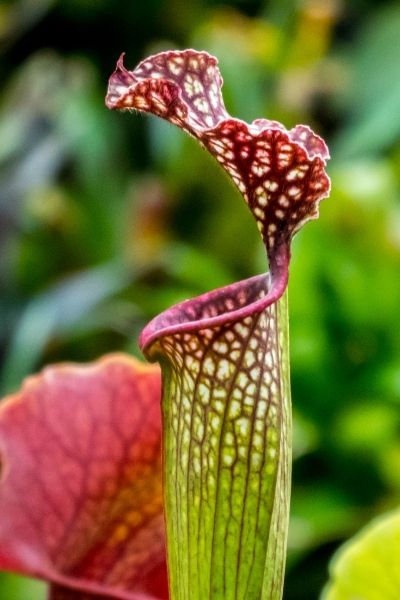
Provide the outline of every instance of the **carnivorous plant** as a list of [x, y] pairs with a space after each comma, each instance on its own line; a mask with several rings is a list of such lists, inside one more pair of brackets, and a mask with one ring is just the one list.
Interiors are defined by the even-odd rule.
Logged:
[[[324, 141], [303, 124], [287, 130], [277, 122], [260, 118], [248, 124], [227, 114], [221, 94], [222, 79], [215, 58], [204, 52], [190, 50], [162, 52], [141, 62], [132, 72], [126, 69], [121, 56], [110, 80], [105, 104], [111, 109], [151, 112], [189, 133], [219, 162], [238, 189], [256, 220], [268, 256], [269, 272], [182, 302], [154, 318], [143, 330], [139, 343], [147, 359], [160, 362], [162, 375], [163, 485], [169, 589], [170, 600], [279, 600], [282, 594], [291, 481], [291, 417], [289, 367], [287, 290], [291, 238], [305, 222], [318, 216], [318, 203], [329, 194], [330, 181], [324, 170], [329, 154]], [[147, 433], [140, 434], [153, 418], [147, 413], [146, 402], [157, 404], [157, 391], [146, 392], [147, 379], [156, 377], [154, 367], [136, 367], [120, 357], [104, 378], [107, 362], [83, 372], [81, 367], [53, 367], [4, 406], [0, 440], [9, 459], [9, 473], [0, 490], [0, 504], [12, 484], [13, 501], [26, 516], [7, 526], [0, 524], [0, 559], [3, 565], [55, 581], [52, 599], [105, 597], [138, 600], [146, 593], [165, 599], [167, 588], [155, 589], [150, 560], [154, 545], [154, 573], [163, 562], [160, 558], [160, 505], [154, 467], [156, 434], [147, 448]], [[28, 414], [51, 416], [36, 421], [35, 439], [55, 439], [49, 454], [36, 447], [29, 464], [26, 451], [17, 467], [12, 458], [21, 451], [12, 429], [17, 418], [21, 434], [30, 421]], [[54, 476], [38, 480], [38, 496], [22, 499], [21, 469], [47, 470]], [[40, 498], [50, 492], [52, 500], [43, 510], [50, 520], [43, 541], [39, 521], [34, 536], [24, 536], [26, 517], [38, 521]], [[88, 478], [87, 469], [98, 453], [110, 480], [97, 468], [102, 485]], [[70, 494], [67, 509], [54, 493], [59, 485]], [[71, 437], [88, 451], [77, 458]], [[112, 407], [121, 402], [121, 412], [111, 417]], [[71, 411], [65, 403], [70, 394], [73, 398]], [[10, 504], [5, 509], [15, 517]], [[32, 439], [23, 440], [31, 448]]]

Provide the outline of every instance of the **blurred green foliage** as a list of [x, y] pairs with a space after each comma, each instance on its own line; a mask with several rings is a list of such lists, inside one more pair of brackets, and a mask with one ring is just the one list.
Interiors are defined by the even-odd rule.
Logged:
[[[127, 66], [160, 49], [194, 47], [219, 56], [227, 108], [236, 116], [249, 120], [262, 116], [283, 121], [287, 127], [304, 121], [327, 139], [333, 156], [329, 168], [333, 186], [331, 198], [321, 204], [319, 223], [310, 223], [294, 242], [290, 288], [291, 356], [295, 424], [292, 516], [285, 600], [316, 600], [328, 576], [327, 565], [336, 547], [375, 515], [400, 504], [400, 60], [400, 5], [395, 1], [341, 0], [193, 0], [189, 2], [152, 0], [142, 3], [105, 0], [4, 0], [0, 5], [1, 96], [0, 101], [0, 320], [1, 385], [3, 394], [17, 388], [26, 375], [44, 364], [62, 360], [88, 361], [106, 352], [121, 349], [138, 355], [136, 336], [148, 319], [174, 302], [265, 270], [265, 257], [256, 228], [239, 195], [215, 163], [190, 139], [160, 120], [113, 113], [104, 108], [105, 87], [119, 53], [125, 50]], [[0, 576], [0, 597], [9, 600], [44, 598], [42, 589], [10, 576]]]

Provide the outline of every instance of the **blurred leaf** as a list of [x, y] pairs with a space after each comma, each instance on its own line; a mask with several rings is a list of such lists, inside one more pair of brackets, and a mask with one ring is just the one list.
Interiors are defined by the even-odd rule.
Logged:
[[370, 15], [367, 23], [359, 35], [354, 48], [352, 46], [349, 67], [350, 72], [349, 83], [343, 101], [350, 108], [350, 118], [347, 125], [339, 135], [333, 153], [337, 153], [342, 159], [351, 156], [375, 154], [394, 142], [398, 138], [400, 131], [400, 122], [398, 118], [400, 111], [400, 47], [398, 40], [400, 25], [400, 9], [397, 3], [381, 11], [376, 11]]
[[168, 249], [165, 258], [169, 266], [170, 273], [174, 275], [183, 284], [190, 285], [200, 292], [206, 291], [227, 285], [233, 281], [233, 278], [226, 267], [219, 261], [217, 257], [206, 254], [197, 250], [196, 248], [181, 244], [175, 244]]
[[400, 426], [400, 416], [398, 407], [384, 405], [380, 402], [376, 401], [367, 405], [366, 401], [358, 405], [354, 403], [351, 407], [346, 407], [343, 413], [339, 417], [333, 427], [335, 440], [342, 449], [351, 451], [371, 454], [378, 459], [381, 452], [387, 448], [397, 437]]
[[3, 4], [0, 8], [0, 51], [3, 51], [10, 44], [18, 38], [41, 19], [47, 12], [55, 2], [55, 0], [16, 0], [16, 1]]
[[339, 550], [331, 565], [331, 581], [322, 596], [323, 600], [399, 600], [400, 578], [399, 562], [400, 550], [400, 515], [398, 511], [376, 519]]
[[27, 305], [20, 318], [12, 337], [2, 372], [3, 392], [7, 392], [16, 388], [22, 379], [36, 367], [46, 346], [53, 336], [60, 335], [72, 330], [76, 324], [93, 310], [99, 304], [125, 287], [132, 280], [132, 275], [127, 267], [121, 263], [113, 263], [70, 276], [63, 281], [59, 282], [46, 291], [39, 294]]
[[318, 429], [311, 421], [307, 419], [295, 410], [294, 409], [293, 420], [293, 459], [295, 460], [301, 456], [315, 449], [320, 442]]
[[[294, 550], [299, 548], [308, 549], [315, 547], [329, 540], [347, 536], [351, 530], [355, 517], [355, 509], [350, 505], [346, 496], [338, 491], [333, 484], [325, 485], [321, 484], [305, 487], [297, 490], [297, 494], [293, 499], [292, 506], [291, 527], [289, 531], [289, 549]], [[296, 465], [293, 471], [296, 475]]]
[[5, 600], [30, 600], [44, 600], [47, 595], [47, 586], [45, 583], [8, 573], [0, 573], [0, 588], [2, 597]]

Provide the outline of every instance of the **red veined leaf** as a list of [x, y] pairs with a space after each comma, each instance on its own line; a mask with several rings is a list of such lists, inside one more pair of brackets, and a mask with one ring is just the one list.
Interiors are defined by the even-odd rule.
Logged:
[[45, 579], [52, 583], [51, 600], [72, 600], [116, 598], [127, 600], [167, 599], [161, 473], [160, 373], [158, 367], [141, 364], [134, 359], [121, 355], [112, 355], [89, 365], [66, 364], [47, 367], [42, 373], [27, 380], [20, 392], [6, 399], [0, 409], [0, 445], [2, 468], [0, 491], [0, 567]]

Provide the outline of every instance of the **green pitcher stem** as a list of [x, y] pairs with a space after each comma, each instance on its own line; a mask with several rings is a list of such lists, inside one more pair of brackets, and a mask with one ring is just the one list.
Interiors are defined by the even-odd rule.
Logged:
[[278, 600], [282, 597], [289, 508], [291, 461], [291, 413], [289, 372], [287, 292], [281, 299], [260, 313], [218, 328], [182, 334], [171, 341], [169, 356], [162, 361], [163, 380], [164, 471], [165, 507], [171, 600]]

